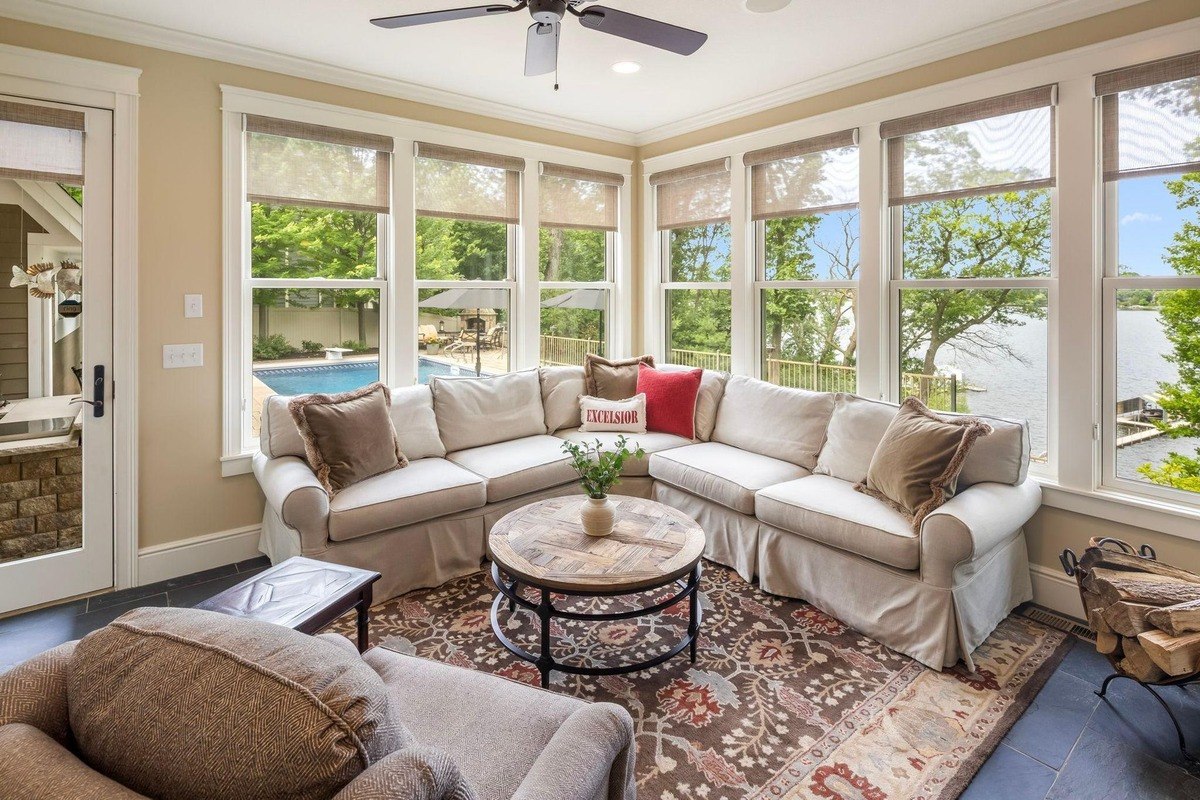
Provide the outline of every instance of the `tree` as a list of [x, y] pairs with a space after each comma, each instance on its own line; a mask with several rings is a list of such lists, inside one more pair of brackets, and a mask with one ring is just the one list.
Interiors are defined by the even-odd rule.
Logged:
[[[669, 328], [669, 347], [673, 350], [694, 350], [709, 353], [727, 354], [731, 352], [731, 299], [729, 290], [688, 289], [668, 291], [667, 313]], [[730, 279], [730, 223], [717, 223], [708, 225], [670, 230], [670, 280], [681, 282], [724, 282]]]
[[[1176, 382], [1160, 384], [1159, 402], [1167, 417], [1161, 427], [1164, 434], [1173, 438], [1200, 436], [1200, 289], [1178, 289], [1158, 292], [1159, 316], [1173, 351], [1165, 357], [1176, 365], [1179, 377]], [[1177, 274], [1183, 276], [1200, 276], [1200, 173], [1189, 173], [1166, 183], [1168, 190], [1176, 199], [1177, 209], [1195, 211], [1191, 219], [1186, 219], [1166, 249], [1165, 259]], [[1143, 464], [1138, 471], [1154, 483], [1193, 492], [1200, 492], [1200, 448], [1196, 448], [1194, 455], [1171, 452], [1161, 465]]]

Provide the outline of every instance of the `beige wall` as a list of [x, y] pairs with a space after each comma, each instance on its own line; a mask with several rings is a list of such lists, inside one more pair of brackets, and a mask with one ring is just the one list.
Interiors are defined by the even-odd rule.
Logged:
[[[639, 160], [1184, 20], [1200, 15], [1196, 0], [1154, 0], [1146, 3], [811, 98], [637, 149], [290, 77], [0, 18], [0, 42], [141, 68], [140, 183], [140, 491], [139, 526], [142, 547], [254, 524], [260, 519], [262, 500], [252, 476], [221, 479], [217, 462], [220, 452], [220, 301], [221, 279], [219, 87], [221, 83]], [[1030, 525], [1030, 551], [1034, 562], [1055, 568], [1062, 547], [1079, 547], [1093, 534], [1115, 535], [1156, 546], [1161, 557], [1200, 569], [1200, 544], [1059, 510], [1043, 509]], [[640, 164], [635, 163], [633, 188], [634, 308], [634, 351], [643, 348], [643, 239]], [[202, 369], [164, 372], [159, 354], [164, 343], [204, 342], [209, 357]], [[183, 319], [182, 294], [197, 291], [208, 296], [205, 319]]]
[[[637, 153], [632, 147], [580, 137], [227, 64], [0, 18], [0, 42], [24, 47], [141, 68], [140, 99], [139, 317], [140, 497], [138, 514], [141, 547], [256, 524], [261, 518], [263, 500], [252, 475], [221, 478], [218, 461], [221, 449], [221, 204], [220, 83], [632, 159]], [[166, 371], [160, 366], [163, 343], [204, 343], [206, 358], [203, 368]], [[183, 318], [183, 293], [205, 294], [205, 318]]]

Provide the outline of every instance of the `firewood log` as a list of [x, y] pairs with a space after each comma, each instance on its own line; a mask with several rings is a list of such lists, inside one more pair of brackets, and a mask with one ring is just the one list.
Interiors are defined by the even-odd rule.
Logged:
[[1163, 631], [1153, 630], [1139, 634], [1137, 640], [1148, 657], [1167, 674], [1174, 676], [1187, 675], [1200, 670], [1200, 633], [1191, 633], [1178, 637], [1173, 637]]
[[1108, 606], [1103, 612], [1103, 618], [1113, 631], [1123, 636], [1130, 637], [1135, 637], [1139, 634], [1154, 627], [1147, 620], [1148, 612], [1155, 610], [1157, 606], [1121, 601]]
[[1089, 572], [1097, 568], [1102, 568], [1119, 571], [1142, 572], [1176, 578], [1193, 583], [1200, 583], [1200, 575], [1173, 566], [1159, 561], [1104, 548], [1092, 546], [1086, 549], [1079, 560], [1080, 567]]
[[1124, 658], [1119, 662], [1118, 666], [1124, 673], [1144, 682], [1156, 682], [1164, 679], [1167, 673], [1150, 656], [1140, 643], [1138, 639], [1122, 637], [1121, 642]]
[[1092, 610], [1098, 610], [1103, 611], [1106, 606], [1102, 598], [1096, 592], [1086, 591], [1081, 592], [1081, 597], [1086, 617], [1090, 620]]
[[1097, 608], [1092, 610], [1089, 615], [1089, 622], [1091, 627], [1096, 633], [1096, 648], [1099, 653], [1119, 657], [1120, 637], [1113, 632], [1105, 620], [1101, 609]]
[[1140, 603], [1156, 606], [1166, 606], [1200, 599], [1200, 584], [1193, 583], [1166, 576], [1133, 573], [1098, 568], [1089, 573], [1088, 579], [1092, 584], [1092, 590], [1098, 593], [1106, 606], [1121, 601]]
[[1189, 632], [1200, 631], [1200, 601], [1191, 601], [1171, 606], [1155, 609], [1147, 614], [1147, 621], [1152, 625], [1166, 632], [1172, 636], [1180, 636]]

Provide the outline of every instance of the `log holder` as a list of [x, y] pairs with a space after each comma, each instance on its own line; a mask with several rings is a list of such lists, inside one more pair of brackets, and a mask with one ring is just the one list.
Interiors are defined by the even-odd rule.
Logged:
[[[1120, 678], [1132, 681], [1147, 690], [1164, 710], [1175, 729], [1181, 754], [1189, 763], [1200, 764], [1200, 759], [1189, 752], [1183, 728], [1171, 707], [1155, 689], [1155, 687], [1183, 687], [1200, 682], [1200, 673], [1174, 677], [1154, 682], [1143, 681], [1122, 671], [1116, 658], [1109, 654], [1104, 654], [1115, 672], [1106, 677], [1095, 694], [1104, 700], [1111, 682]], [[1094, 542], [1095, 546], [1101, 547], [1112, 546], [1124, 553], [1150, 560], [1158, 560], [1153, 546], [1143, 544], [1137, 548], [1122, 540], [1106, 536]], [[1068, 577], [1074, 578], [1083, 603], [1085, 590], [1083, 584], [1087, 571], [1080, 566], [1078, 558], [1072, 550], [1066, 548], [1059, 557], [1062, 566]]]

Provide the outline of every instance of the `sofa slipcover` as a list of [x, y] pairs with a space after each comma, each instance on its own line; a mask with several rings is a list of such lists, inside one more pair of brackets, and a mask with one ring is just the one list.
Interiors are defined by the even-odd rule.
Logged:
[[486, 378], [458, 378], [434, 377], [431, 381], [433, 405], [441, 440], [448, 452], [455, 452], [539, 434], [546, 434], [546, 428], [539, 373], [536, 369]]
[[782, 387], [743, 376], [734, 375], [727, 380], [711, 440], [746, 451], [793, 463], [807, 470], [813, 470], [825, 439], [825, 434], [834, 404], [834, 395]]
[[755, 511], [755, 493], [762, 488], [806, 476], [808, 471], [788, 462], [740, 449], [716, 442], [706, 442], [656, 453], [650, 459], [650, 475], [656, 479], [706, 498], [743, 513], [753, 515]]
[[578, 398], [586, 393], [583, 367], [565, 366], [548, 366], [539, 369], [541, 391], [544, 413], [546, 433], [552, 434], [559, 430], [578, 427], [581, 422]]
[[449, 460], [486, 479], [486, 502], [493, 503], [572, 482], [577, 476], [562, 449], [562, 440], [554, 436], [540, 434], [451, 453], [447, 456]]
[[757, 519], [776, 527], [901, 569], [915, 570], [920, 564], [920, 541], [909, 520], [883, 502], [855, 491], [853, 484], [830, 476], [812, 475], [807, 477], [771, 486], [758, 492], [755, 507]]
[[616, 440], [623, 435], [627, 438], [627, 446], [631, 451], [640, 445], [647, 455], [643, 459], [632, 458], [628, 459], [622, 469], [621, 475], [625, 477], [644, 476], [649, 475], [649, 459], [652, 454], [693, 444], [691, 440], [668, 433], [650, 432], [644, 434], [624, 434], [607, 432], [589, 433], [577, 429], [561, 430], [555, 434], [559, 438], [579, 443], [600, 441], [601, 445], [607, 449], [614, 449]]
[[486, 482], [479, 476], [447, 460], [439, 458], [427, 458], [411, 462], [404, 468], [372, 477], [343, 489], [329, 500], [329, 538], [335, 541], [342, 541], [483, 506], [486, 501]]

